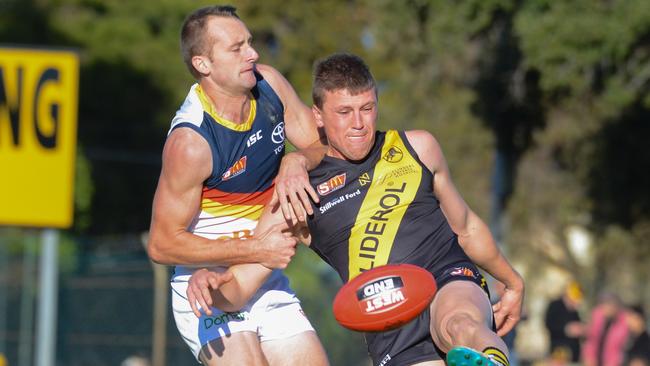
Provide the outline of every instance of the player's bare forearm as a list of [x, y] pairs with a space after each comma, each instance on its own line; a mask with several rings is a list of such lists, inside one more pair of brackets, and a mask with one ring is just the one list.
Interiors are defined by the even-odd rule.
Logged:
[[152, 231], [148, 247], [149, 256], [156, 263], [168, 265], [203, 266], [229, 266], [244, 263], [255, 263], [264, 260], [260, 256], [259, 241], [251, 238], [247, 240], [235, 239], [220, 239], [210, 240], [185, 231], [169, 235], [160, 235]]
[[[196, 205], [182, 204], [183, 200], [174, 198], [180, 196], [168, 194], [164, 182], [161, 182], [155, 198], [148, 250], [149, 256], [154, 262], [171, 265], [207, 266], [220, 265], [227, 266], [244, 263], [260, 263], [270, 268], [284, 268], [295, 253], [295, 240], [282, 233], [282, 225], [261, 224], [256, 228], [255, 235], [244, 240], [239, 238], [209, 239], [196, 235], [187, 231], [187, 227], [197, 209]], [[197, 198], [185, 201], [196, 202], [200, 196], [200, 186], [198, 192], [192, 192]]]
[[498, 302], [493, 305], [493, 311], [497, 334], [503, 336], [512, 330], [521, 318], [524, 294], [524, 283], [522, 278], [501, 253], [485, 223], [469, 209], [466, 224], [459, 232], [459, 242], [470, 259], [496, 279], [504, 284], [505, 288]]
[[489, 230], [483, 221], [469, 209], [466, 224], [459, 232], [459, 242], [471, 260], [506, 286], [498, 302], [493, 305], [493, 310], [497, 333], [500, 337], [506, 334], [520, 321], [523, 304], [524, 292], [524, 283], [522, 278], [514, 269], [501, 253], [496, 244]]
[[283, 224], [263, 225], [264, 229], [257, 230], [254, 236], [246, 239], [223, 239], [209, 240], [185, 231], [179, 230], [172, 234], [164, 235], [152, 230], [148, 248], [149, 257], [154, 261], [161, 264], [195, 266], [201, 267], [218, 265], [225, 266], [247, 263], [259, 263], [269, 268], [277, 268], [282, 269], [286, 267], [295, 253], [295, 247], [297, 240], [291, 233], [283, 232]]
[[291, 157], [296, 158], [302, 164], [304, 168], [308, 171], [312, 170], [318, 166], [326, 154], [327, 150], [327, 146], [323, 144], [319, 139], [309, 146], [305, 148], [297, 150], [287, 154], [284, 158]]
[[268, 279], [272, 271], [266, 267], [256, 264], [233, 265], [229, 270], [233, 275], [233, 279], [211, 292], [212, 296], [213, 306], [227, 312], [239, 311], [252, 297], [263, 283]]
[[[224, 311], [234, 311], [238, 310], [246, 304], [269, 277], [273, 270], [259, 264], [242, 264], [230, 267], [228, 271], [232, 274], [232, 280], [220, 286], [216, 291], [212, 291], [212, 301], [215, 305], [214, 306]], [[298, 225], [291, 228], [293, 235], [306, 245], [310, 245], [311, 238], [307, 226]], [[273, 220], [264, 220], [268, 222]], [[279, 216], [278, 212], [275, 216]]]
[[523, 290], [523, 281], [521, 277], [506, 259], [500, 251], [487, 226], [475, 213], [469, 210], [466, 229], [459, 234], [459, 242], [465, 252], [473, 262], [485, 270], [496, 279], [503, 283], [507, 288], [512, 289]]

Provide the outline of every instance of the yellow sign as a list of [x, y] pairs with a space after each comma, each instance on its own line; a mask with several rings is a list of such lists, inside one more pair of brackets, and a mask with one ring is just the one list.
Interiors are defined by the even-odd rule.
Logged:
[[42, 49], [0, 48], [0, 225], [7, 225], [64, 228], [71, 226], [73, 218], [73, 202], [76, 143], [79, 60], [75, 52]]

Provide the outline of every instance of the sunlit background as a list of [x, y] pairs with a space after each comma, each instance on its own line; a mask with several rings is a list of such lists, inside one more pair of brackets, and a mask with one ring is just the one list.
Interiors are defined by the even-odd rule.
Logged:
[[[491, 227], [503, 250], [527, 281], [526, 318], [519, 324], [513, 346], [520, 364], [551, 364], [544, 316], [549, 301], [560, 296], [569, 282], [577, 281], [584, 294], [578, 310], [583, 321], [588, 322], [599, 295], [606, 292], [619, 296], [624, 304], [650, 309], [650, 8], [648, 0], [401, 0], [231, 1], [251, 31], [262, 63], [271, 64], [285, 75], [309, 106], [313, 61], [336, 51], [353, 52], [365, 58], [380, 86], [380, 129], [426, 129], [438, 137], [456, 183], [467, 202]], [[56, 365], [117, 365], [136, 356], [157, 366], [197, 364], [175, 329], [168, 301], [168, 268], [150, 264], [144, 249], [165, 135], [172, 117], [193, 82], [182, 61], [179, 50], [179, 30], [185, 15], [209, 2], [172, 0], [0, 0], [0, 47], [66, 48], [77, 53], [80, 61], [74, 195], [74, 220], [71, 228], [56, 230], [57, 267], [54, 359]], [[41, 261], [46, 234], [43, 228], [0, 223], [0, 358], [0, 366], [37, 364]], [[331, 313], [331, 302], [341, 280], [308, 249], [302, 248], [287, 272], [328, 352], [332, 365], [370, 365], [362, 336], [337, 326]], [[17, 87], [6, 67], [0, 75], [0, 156], [7, 153]], [[0, 181], [16, 179], [0, 165]], [[36, 195], [47, 195], [49, 182], [44, 179]]]

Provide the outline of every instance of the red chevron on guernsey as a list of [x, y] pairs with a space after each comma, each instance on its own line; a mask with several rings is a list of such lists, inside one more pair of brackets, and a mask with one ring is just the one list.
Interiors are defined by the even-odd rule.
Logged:
[[219, 190], [215, 188], [210, 188], [204, 187], [202, 194], [202, 199], [225, 205], [265, 205], [269, 203], [272, 197], [274, 189], [274, 185], [272, 185], [264, 191], [249, 193], [228, 192]]
[[247, 156], [244, 156], [240, 159], [222, 175], [222, 180], [226, 181], [246, 171], [246, 166]]

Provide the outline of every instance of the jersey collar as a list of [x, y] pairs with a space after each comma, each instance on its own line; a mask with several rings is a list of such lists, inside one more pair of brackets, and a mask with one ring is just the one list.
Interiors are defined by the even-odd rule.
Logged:
[[213, 105], [199, 84], [195, 90], [205, 112], [206, 112], [219, 124], [231, 130], [242, 132], [250, 130], [256, 115], [256, 100], [253, 98], [250, 99], [250, 110], [248, 118], [244, 123], [239, 124], [221, 117], [217, 114]]

